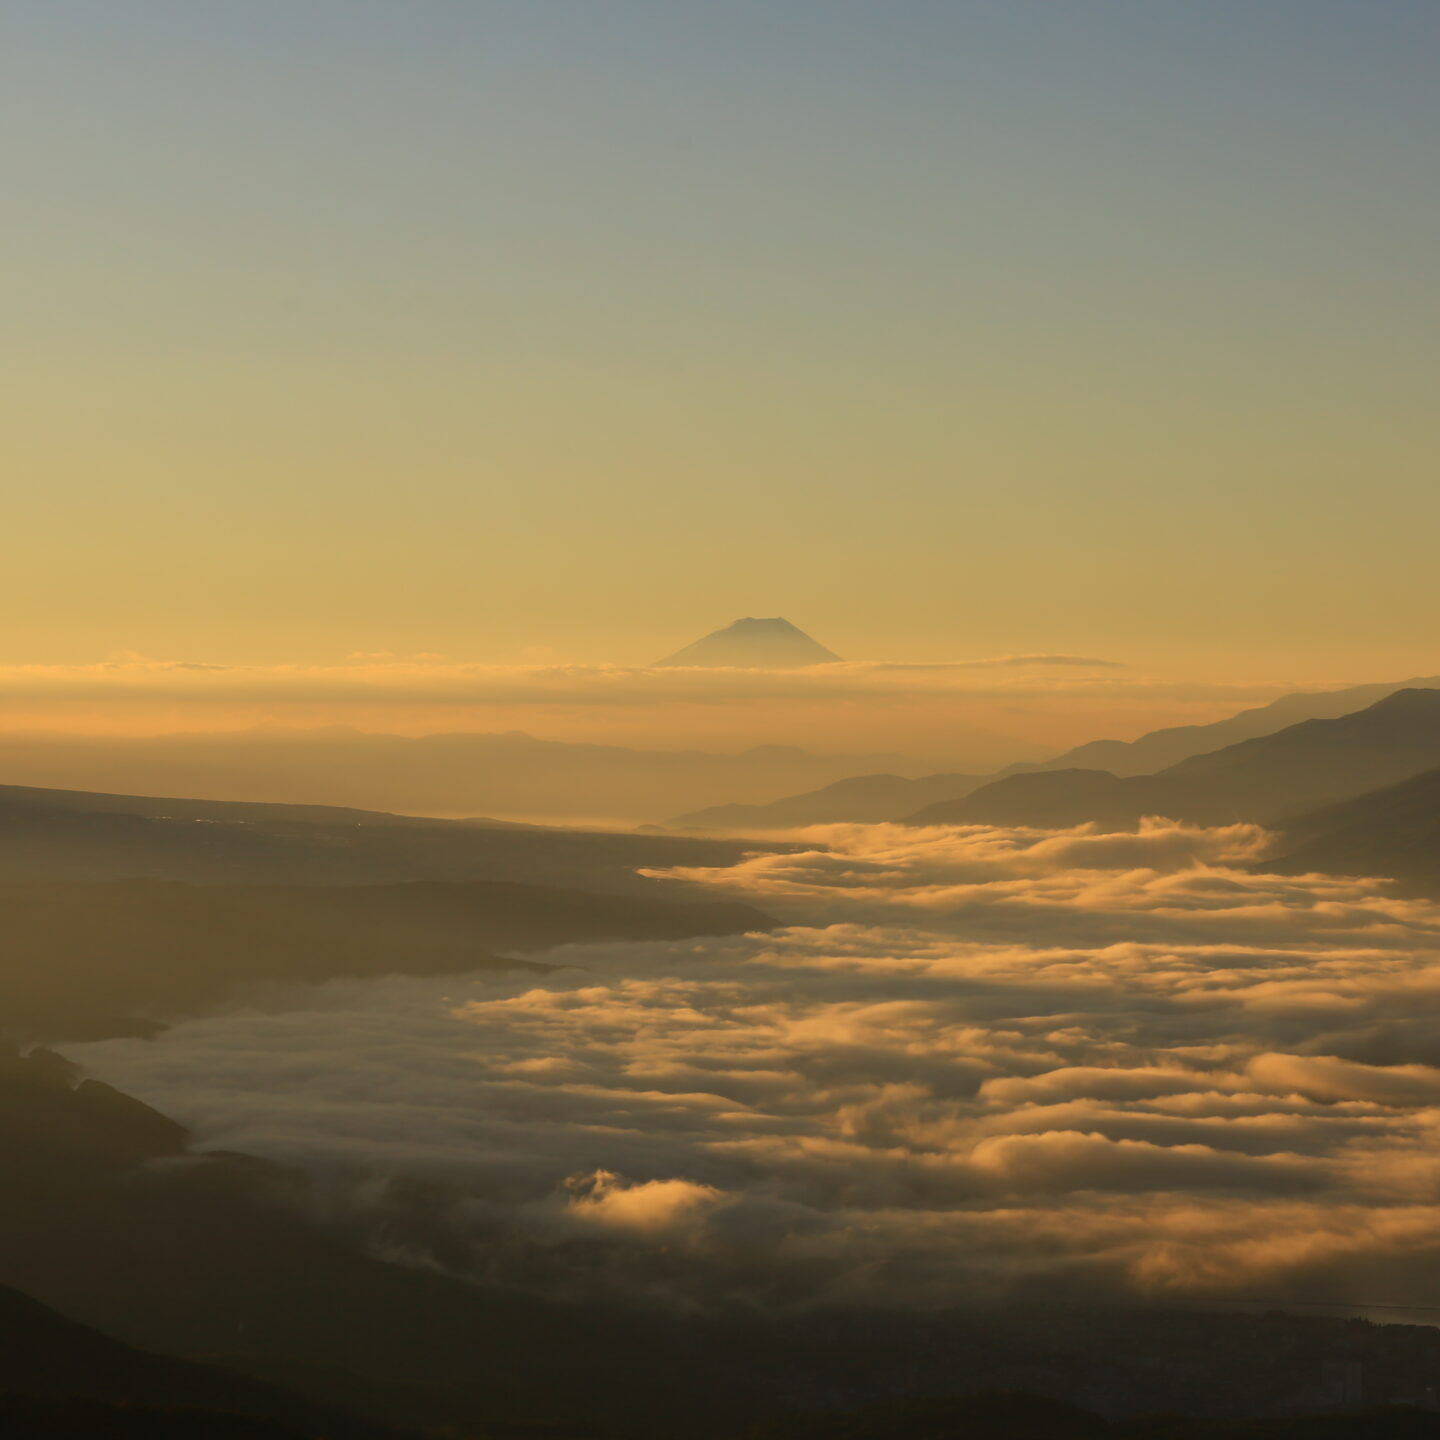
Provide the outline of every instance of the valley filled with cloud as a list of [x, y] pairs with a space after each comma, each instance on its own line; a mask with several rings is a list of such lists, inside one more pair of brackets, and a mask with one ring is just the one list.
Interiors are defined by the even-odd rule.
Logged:
[[303, 1201], [388, 1258], [569, 1298], [621, 1295], [682, 1309], [880, 1304], [911, 1308], [1043, 1296], [1423, 1306], [1440, 1276], [1440, 1040], [1428, 1018], [1440, 989], [1440, 905], [1394, 894], [1384, 880], [1266, 874], [1269, 834], [1251, 825], [1195, 829], [1156, 820], [1131, 833], [852, 825], [802, 832], [807, 847], [675, 877], [757, 905], [782, 923], [774, 932], [710, 939], [562, 947], [539, 956], [552, 970], [356, 980], [255, 991], [221, 1012], [179, 1022], [155, 1040], [120, 1039], [65, 1047], [87, 1070], [193, 1128], [201, 1148], [243, 1151], [303, 1167], [314, 1185]]

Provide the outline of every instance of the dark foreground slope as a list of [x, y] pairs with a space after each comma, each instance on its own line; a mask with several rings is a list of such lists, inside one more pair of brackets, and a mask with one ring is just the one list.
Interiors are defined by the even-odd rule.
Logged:
[[758, 1403], [742, 1376], [675, 1348], [654, 1374], [635, 1362], [665, 1344], [662, 1331], [619, 1313], [581, 1313], [511, 1290], [489, 1289], [448, 1277], [437, 1264], [399, 1265], [375, 1258], [368, 1249], [382, 1234], [422, 1254], [425, 1206], [416, 1195], [413, 1216], [329, 1205], [295, 1172], [240, 1156], [195, 1154], [183, 1129], [105, 1085], [77, 1079], [58, 1058], [43, 1052], [28, 1057], [0, 1054], [0, 1284], [20, 1290], [78, 1321], [146, 1350], [208, 1360], [305, 1394], [318, 1404], [358, 1410], [380, 1423], [460, 1426], [462, 1434], [508, 1434], [500, 1425], [570, 1425], [575, 1436], [668, 1433], [659, 1416], [687, 1413], [696, 1386], [711, 1397], [711, 1434], [735, 1427]]
[[1190, 758], [1153, 775], [1121, 777], [1094, 769], [1019, 773], [981, 788], [961, 800], [928, 807], [907, 818], [910, 824], [983, 824], [1064, 827], [1092, 821], [1113, 828], [1129, 828], [1149, 814], [1208, 825], [1242, 821], [1275, 824], [1301, 812], [1412, 777], [1440, 764], [1440, 690], [1410, 689], [1395, 692], [1362, 711], [1338, 718], [1307, 720], [1279, 732]]
[[[879, 1401], [998, 1388], [1035, 1390], [1110, 1417], [1171, 1410], [1198, 1416], [1269, 1415], [1337, 1406], [1358, 1374], [1369, 1404], [1421, 1398], [1440, 1370], [1440, 1329], [1310, 1318], [1085, 1308], [1046, 1301], [1007, 1309], [912, 1312], [832, 1308], [772, 1312], [753, 1304], [682, 1314], [636, 1300], [546, 1300], [513, 1269], [492, 1283], [475, 1247], [489, 1244], [514, 1261], [514, 1235], [476, 1236], [448, 1255], [440, 1236], [451, 1205], [484, 1199], [469, 1188], [458, 1197], [425, 1185], [364, 1187], [346, 1204], [343, 1186], [318, 1186], [286, 1168], [235, 1155], [195, 1153], [183, 1129], [107, 1086], [79, 1079], [53, 1055], [0, 1055], [0, 1282], [133, 1347], [208, 1361], [380, 1424], [451, 1427], [452, 1436], [585, 1440], [722, 1440], [783, 1411], [849, 1408]], [[453, 1277], [461, 1259], [471, 1262], [468, 1281]], [[380, 1248], [413, 1264], [376, 1258]]]
[[282, 1440], [286, 1437], [326, 1437], [330, 1440], [378, 1440], [399, 1434], [216, 1366], [183, 1361], [135, 1349], [67, 1319], [22, 1293], [0, 1286], [0, 1433], [8, 1437], [146, 1437], [212, 1437], [216, 1440]]
[[0, 954], [0, 1034], [49, 1040], [141, 1031], [160, 1018], [212, 1005], [246, 982], [307, 983], [348, 976], [457, 973], [523, 964], [496, 951], [532, 951], [575, 942], [673, 939], [770, 928], [769, 918], [746, 904], [695, 897], [657, 882], [635, 894], [610, 894], [509, 882], [415, 882], [377, 886], [198, 886], [169, 881], [137, 880], [87, 884], [48, 882], [0, 884], [0, 923], [6, 942]]
[[743, 1440], [1436, 1440], [1440, 1435], [1440, 1414], [1414, 1406], [1396, 1406], [1318, 1415], [1235, 1420], [1218, 1420], [1163, 1416], [1109, 1423], [1095, 1414], [1037, 1394], [1000, 1393], [954, 1398], [915, 1400], [864, 1407], [857, 1410], [802, 1415], [764, 1424], [747, 1432]]

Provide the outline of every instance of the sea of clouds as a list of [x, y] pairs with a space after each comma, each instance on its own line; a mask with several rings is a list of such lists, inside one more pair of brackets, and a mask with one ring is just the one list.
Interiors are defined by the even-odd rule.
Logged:
[[783, 922], [774, 933], [687, 942], [593, 945], [549, 952], [552, 972], [346, 982], [270, 995], [175, 1026], [159, 1038], [72, 1046], [69, 1053], [95, 1073], [191, 1125], [203, 1147], [248, 1151], [302, 1167], [314, 1177], [314, 1204], [394, 1258], [565, 1295], [624, 1291], [674, 1305], [876, 1303], [919, 1306], [1032, 1295], [1424, 1304], [1440, 1278], [1440, 905], [1394, 895], [1384, 881], [1264, 873], [1267, 835], [1251, 826], [1199, 830], [1156, 821], [1135, 834], [847, 825], [806, 832], [816, 847], [683, 878], [756, 903]]

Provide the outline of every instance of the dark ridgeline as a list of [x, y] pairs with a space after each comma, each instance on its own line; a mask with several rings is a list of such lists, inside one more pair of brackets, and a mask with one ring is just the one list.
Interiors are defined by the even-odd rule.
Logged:
[[1191, 798], [1183, 785], [1174, 784], [1162, 776], [1117, 777], [1102, 771], [1076, 769], [1017, 773], [989, 783], [956, 800], [937, 802], [903, 818], [911, 826], [973, 824], [1043, 828], [1064, 828], [1090, 822], [1113, 828], [1131, 828], [1144, 816], [1161, 815], [1172, 818], [1190, 818]]
[[304, 885], [387, 883], [404, 880], [495, 881], [567, 885], [637, 894], [654, 892], [654, 884], [635, 873], [642, 868], [732, 865], [753, 847], [730, 841], [649, 833], [596, 831], [434, 819], [336, 807], [197, 800], [0, 786], [0, 880], [157, 878], [202, 883]]
[[766, 801], [777, 794], [810, 789], [854, 774], [907, 768], [907, 758], [892, 752], [818, 753], [794, 745], [762, 744], [734, 753], [687, 749], [640, 749], [621, 745], [544, 740], [521, 732], [406, 735], [370, 733], [338, 727], [312, 730], [254, 729], [249, 731], [151, 736], [0, 734], [0, 775], [28, 786], [169, 796], [227, 797], [237, 802], [289, 802], [289, 810], [354, 806], [375, 810], [468, 817], [506, 814], [570, 824], [577, 817], [616, 817], [640, 822], [711, 804]]
[[857, 776], [814, 790], [763, 804], [735, 804], [710, 807], [667, 820], [669, 829], [756, 832], [831, 823], [883, 823], [896, 821], [922, 807], [963, 797], [993, 777], [946, 773], [909, 779], [891, 774]]
[[986, 824], [1063, 828], [1092, 821], [1113, 828], [1131, 828], [1147, 815], [1211, 825], [1243, 821], [1282, 826], [1303, 812], [1412, 777], [1440, 765], [1440, 689], [1405, 689], [1394, 692], [1365, 709], [1339, 718], [1306, 720], [1274, 733], [1189, 758], [1151, 775], [1118, 776], [1099, 770], [1070, 769], [1020, 772], [978, 788], [964, 798], [929, 806], [907, 817], [907, 824]]
[[[983, 787], [995, 813], [1073, 815], [1128, 824], [1144, 803], [1191, 807], [1195, 799], [1189, 787], [1154, 784], [1154, 772], [1313, 720], [1347, 716], [1403, 689], [1440, 689], [1440, 676], [1400, 682], [1359, 686], [1331, 692], [1292, 695], [1212, 724], [1158, 729], [1129, 742], [1105, 740], [1087, 743], [1044, 762], [1015, 764], [994, 775], [937, 774], [911, 779], [889, 774], [856, 776], [763, 804], [726, 804], [686, 813], [667, 822], [672, 828], [723, 831], [765, 830], [838, 822], [875, 823], [907, 821], [923, 814], [923, 823], [953, 823], [938, 817], [953, 813], [932, 808], [965, 798]], [[1010, 777], [1070, 771], [1065, 781], [1008, 784]], [[1110, 780], [1144, 776], [1145, 785], [1111, 786]]]
[[1440, 689], [1440, 675], [1354, 686], [1331, 691], [1289, 694], [1270, 703], [1209, 724], [1171, 727], [1149, 732], [1132, 741], [1103, 740], [1088, 742], [1037, 765], [1013, 768], [1038, 769], [1102, 769], [1120, 776], [1152, 773], [1198, 755], [1207, 754], [1247, 740], [1259, 738], [1311, 719], [1332, 719], [1357, 712], [1402, 689]]

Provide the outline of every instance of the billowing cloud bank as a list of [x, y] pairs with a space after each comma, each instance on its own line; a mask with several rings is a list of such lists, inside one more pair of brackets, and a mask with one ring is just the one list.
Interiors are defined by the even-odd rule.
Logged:
[[816, 833], [830, 846], [691, 877], [758, 901], [793, 923], [776, 935], [680, 944], [590, 946], [552, 954], [563, 967], [547, 977], [336, 984], [180, 1026], [160, 1040], [73, 1048], [97, 1072], [195, 1125], [206, 1143], [274, 1155], [325, 1176], [334, 1211], [394, 1255], [571, 1294], [623, 1287], [676, 1303], [944, 1303], [1027, 1292], [1423, 1303], [1440, 1277], [1440, 1028], [1440, 906], [1390, 896], [1381, 882], [1253, 874], [1267, 837], [1250, 827], [1198, 831], [1158, 823], [1137, 835], [843, 826]]

